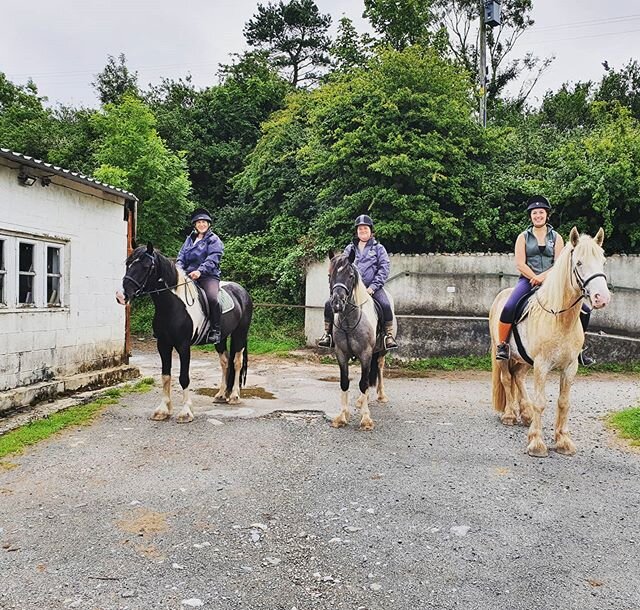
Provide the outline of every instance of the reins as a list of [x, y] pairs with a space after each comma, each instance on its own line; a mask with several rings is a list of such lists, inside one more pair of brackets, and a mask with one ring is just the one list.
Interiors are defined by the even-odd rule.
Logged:
[[[336, 282], [332, 287], [331, 292], [332, 296], [336, 288], [343, 288], [347, 294], [347, 299], [345, 305], [345, 310], [338, 315], [337, 323], [335, 325], [337, 328], [346, 333], [351, 332], [357, 328], [361, 321], [363, 313], [362, 308], [364, 304], [358, 305], [353, 301], [353, 296], [354, 286], [349, 289], [344, 283]], [[351, 326], [344, 326], [344, 319], [347, 314], [355, 309], [357, 309], [359, 313], [357, 321]]]

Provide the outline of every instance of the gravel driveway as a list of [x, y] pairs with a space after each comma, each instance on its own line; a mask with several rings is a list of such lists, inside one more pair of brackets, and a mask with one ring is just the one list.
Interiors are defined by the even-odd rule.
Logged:
[[[186, 425], [148, 420], [161, 391], [128, 395], [86, 428], [73, 428], [8, 461], [17, 467], [0, 471], [0, 606], [3, 610], [196, 608], [263, 610], [529, 609], [640, 610], [640, 455], [625, 448], [602, 425], [603, 414], [638, 403], [638, 379], [624, 376], [580, 377], [574, 387], [570, 425], [579, 453], [571, 459], [553, 453], [545, 460], [525, 456], [526, 428], [504, 428], [490, 408], [489, 373], [434, 374], [423, 378], [393, 378], [386, 383], [391, 403], [371, 406], [377, 428], [369, 434], [358, 431], [356, 417], [346, 429], [331, 429], [323, 412], [339, 410], [337, 367], [290, 360], [250, 362], [249, 384], [270, 392], [234, 408], [213, 406], [207, 393], [219, 376], [210, 356], [198, 355], [192, 371], [195, 394], [195, 422]], [[156, 354], [141, 354], [133, 361], [158, 376]], [[545, 414], [546, 439], [550, 441], [553, 412]]]

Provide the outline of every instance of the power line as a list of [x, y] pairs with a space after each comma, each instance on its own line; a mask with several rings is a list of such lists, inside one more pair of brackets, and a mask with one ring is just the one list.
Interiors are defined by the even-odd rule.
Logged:
[[640, 19], [640, 14], [623, 16], [576, 22], [557, 24], [546, 26], [534, 27], [526, 32], [529, 33], [536, 33], [563, 28], [586, 27], [593, 25], [600, 25], [614, 23], [625, 22], [633, 20]]
[[541, 44], [546, 44], [569, 41], [587, 39], [611, 36], [616, 36], [640, 32], [640, 29], [635, 29], [623, 31], [602, 33], [598, 34], [594, 34], [572, 37], [552, 38], [547, 40], [533, 41], [527, 41], [527, 46]]

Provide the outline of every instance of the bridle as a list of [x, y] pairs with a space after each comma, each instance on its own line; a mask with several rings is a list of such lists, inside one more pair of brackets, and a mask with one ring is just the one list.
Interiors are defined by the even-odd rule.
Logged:
[[574, 247], [570, 253], [572, 270], [571, 283], [573, 287], [573, 277], [575, 276], [580, 292], [580, 296], [568, 307], [558, 311], [545, 308], [540, 301], [538, 293], [536, 291], [536, 299], [541, 308], [546, 312], [554, 315], [558, 315], [571, 309], [587, 296], [588, 296], [587, 287], [590, 282], [598, 277], [602, 277], [607, 280], [606, 274], [602, 272], [592, 274], [592, 275], [585, 279], [579, 274], [576, 265], [573, 265], [573, 253], [575, 249]]
[[[355, 285], [355, 280], [350, 289], [346, 284], [337, 281], [331, 288], [330, 296], [333, 298], [336, 288], [341, 288], [345, 290], [346, 294], [346, 298], [345, 309], [338, 316], [336, 327], [346, 333], [353, 331], [359, 325], [362, 318], [362, 305], [359, 306], [354, 303], [353, 298], [353, 292]], [[359, 313], [357, 321], [352, 325], [345, 325], [345, 317], [349, 311], [352, 311], [357, 309]], [[354, 264], [349, 263], [352, 269]]]
[[[156, 260], [155, 255], [152, 255], [145, 251], [141, 256], [137, 258], [128, 266], [127, 271], [123, 279], [123, 284], [125, 279], [133, 283], [136, 286], [136, 290], [131, 297], [136, 297], [147, 293], [143, 293], [143, 290], [156, 267]], [[147, 271], [143, 281], [141, 282], [129, 274], [129, 271], [133, 265], [141, 261], [141, 257], [148, 257], [151, 261], [151, 265]]]

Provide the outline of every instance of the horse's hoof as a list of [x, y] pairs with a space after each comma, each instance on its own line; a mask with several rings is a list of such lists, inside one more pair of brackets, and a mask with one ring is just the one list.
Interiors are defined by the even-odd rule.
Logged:
[[213, 402], [216, 403], [226, 403], [227, 401], [227, 397], [226, 399], [225, 395], [217, 395], [213, 397]]
[[514, 426], [516, 423], [516, 418], [513, 416], [504, 416], [504, 415], [499, 419], [501, 419], [501, 423], [506, 426]]
[[159, 412], [157, 411], [152, 414], [151, 420], [158, 421], [164, 421], [170, 418], [170, 413], [163, 411]]
[[548, 450], [544, 443], [530, 443], [527, 448], [527, 452], [529, 456], [543, 458], [548, 457]]
[[177, 423], [188, 423], [192, 422], [194, 418], [192, 414], [190, 413], [186, 413], [188, 414], [182, 414], [178, 415], [176, 419]]
[[340, 428], [346, 426], [348, 422], [344, 417], [338, 416], [332, 420], [330, 425], [335, 428]]
[[374, 422], [371, 420], [367, 420], [365, 421], [363, 420], [360, 425], [360, 430], [365, 431], [370, 431], [374, 429]]
[[378, 402], [383, 403], [388, 403], [389, 401], [388, 397], [385, 395], [383, 395], [378, 397]]
[[556, 442], [554, 449], [556, 453], [567, 456], [571, 456], [575, 455], [576, 451], [576, 446], [569, 438], [565, 438]]
[[239, 404], [240, 403], [240, 399], [239, 396], [231, 396], [228, 400], [228, 404], [233, 405]]

